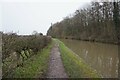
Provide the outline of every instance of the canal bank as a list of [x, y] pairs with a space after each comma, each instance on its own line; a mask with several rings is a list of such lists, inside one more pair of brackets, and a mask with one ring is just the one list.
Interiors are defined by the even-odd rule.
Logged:
[[70, 78], [99, 78], [103, 77], [99, 74], [98, 74], [96, 70], [95, 70], [84, 62], [85, 61], [78, 56], [72, 51], [64, 45], [64, 43], [59, 40], [55, 39], [56, 42], [59, 43], [59, 48], [61, 53], [61, 57], [63, 62], [63, 64], [67, 73]]
[[81, 58], [90, 66], [95, 69], [97, 69], [95, 70], [105, 78], [117, 78], [118, 76], [118, 61], [119, 63], [118, 54], [118, 45], [111, 44], [101, 43], [96, 42], [82, 41], [78, 40], [64, 39], [60, 39], [64, 44], [76, 54]]

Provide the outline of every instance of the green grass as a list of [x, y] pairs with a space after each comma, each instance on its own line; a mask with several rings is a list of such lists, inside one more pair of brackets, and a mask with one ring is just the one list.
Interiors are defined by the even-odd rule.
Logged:
[[45, 77], [46, 72], [48, 67], [49, 55], [51, 48], [53, 44], [53, 42], [50, 44], [40, 52], [37, 52], [39, 53], [35, 55], [30, 58], [24, 62], [23, 66], [21, 67], [16, 68], [14, 72], [13, 73], [12, 77], [17, 78], [30, 78], [41, 77]]
[[100, 77], [97, 72], [84, 62], [81, 58], [76, 55], [75, 54], [75, 53], [65, 46], [64, 43], [58, 40], [55, 41], [59, 43], [59, 46], [61, 54], [62, 59], [65, 69], [67, 73], [70, 78], [100, 78]]

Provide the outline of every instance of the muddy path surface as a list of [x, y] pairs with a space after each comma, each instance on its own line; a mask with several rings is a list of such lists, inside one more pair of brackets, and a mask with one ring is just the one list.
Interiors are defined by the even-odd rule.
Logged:
[[68, 78], [68, 76], [65, 71], [61, 58], [59, 48], [58, 46], [60, 46], [56, 43], [51, 50], [50, 55], [49, 65], [48, 69], [47, 78]]

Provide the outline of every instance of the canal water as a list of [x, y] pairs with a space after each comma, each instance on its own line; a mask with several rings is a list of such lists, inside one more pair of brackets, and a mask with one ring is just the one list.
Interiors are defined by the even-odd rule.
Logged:
[[101, 43], [95, 42], [83, 41], [75, 40], [63, 39], [60, 41], [63, 41], [65, 45], [78, 55], [88, 64], [93, 68], [100, 74], [105, 78], [117, 78], [118, 76], [118, 62], [119, 64], [118, 55], [118, 45], [110, 44]]

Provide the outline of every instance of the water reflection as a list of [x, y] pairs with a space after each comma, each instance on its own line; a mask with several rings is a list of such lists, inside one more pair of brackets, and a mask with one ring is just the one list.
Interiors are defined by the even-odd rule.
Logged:
[[67, 40], [63, 39], [65, 40], [62, 39], [63, 42], [72, 50], [82, 58], [86, 61], [85, 62], [89, 64], [92, 68], [96, 69], [98, 73], [99, 73], [104, 77], [108, 77], [108, 78], [112, 77], [113, 78], [118, 77], [118, 61], [119, 63], [118, 56], [118, 46], [116, 45], [110, 44], [106, 44], [94, 42], [79, 41], [77, 40]]

